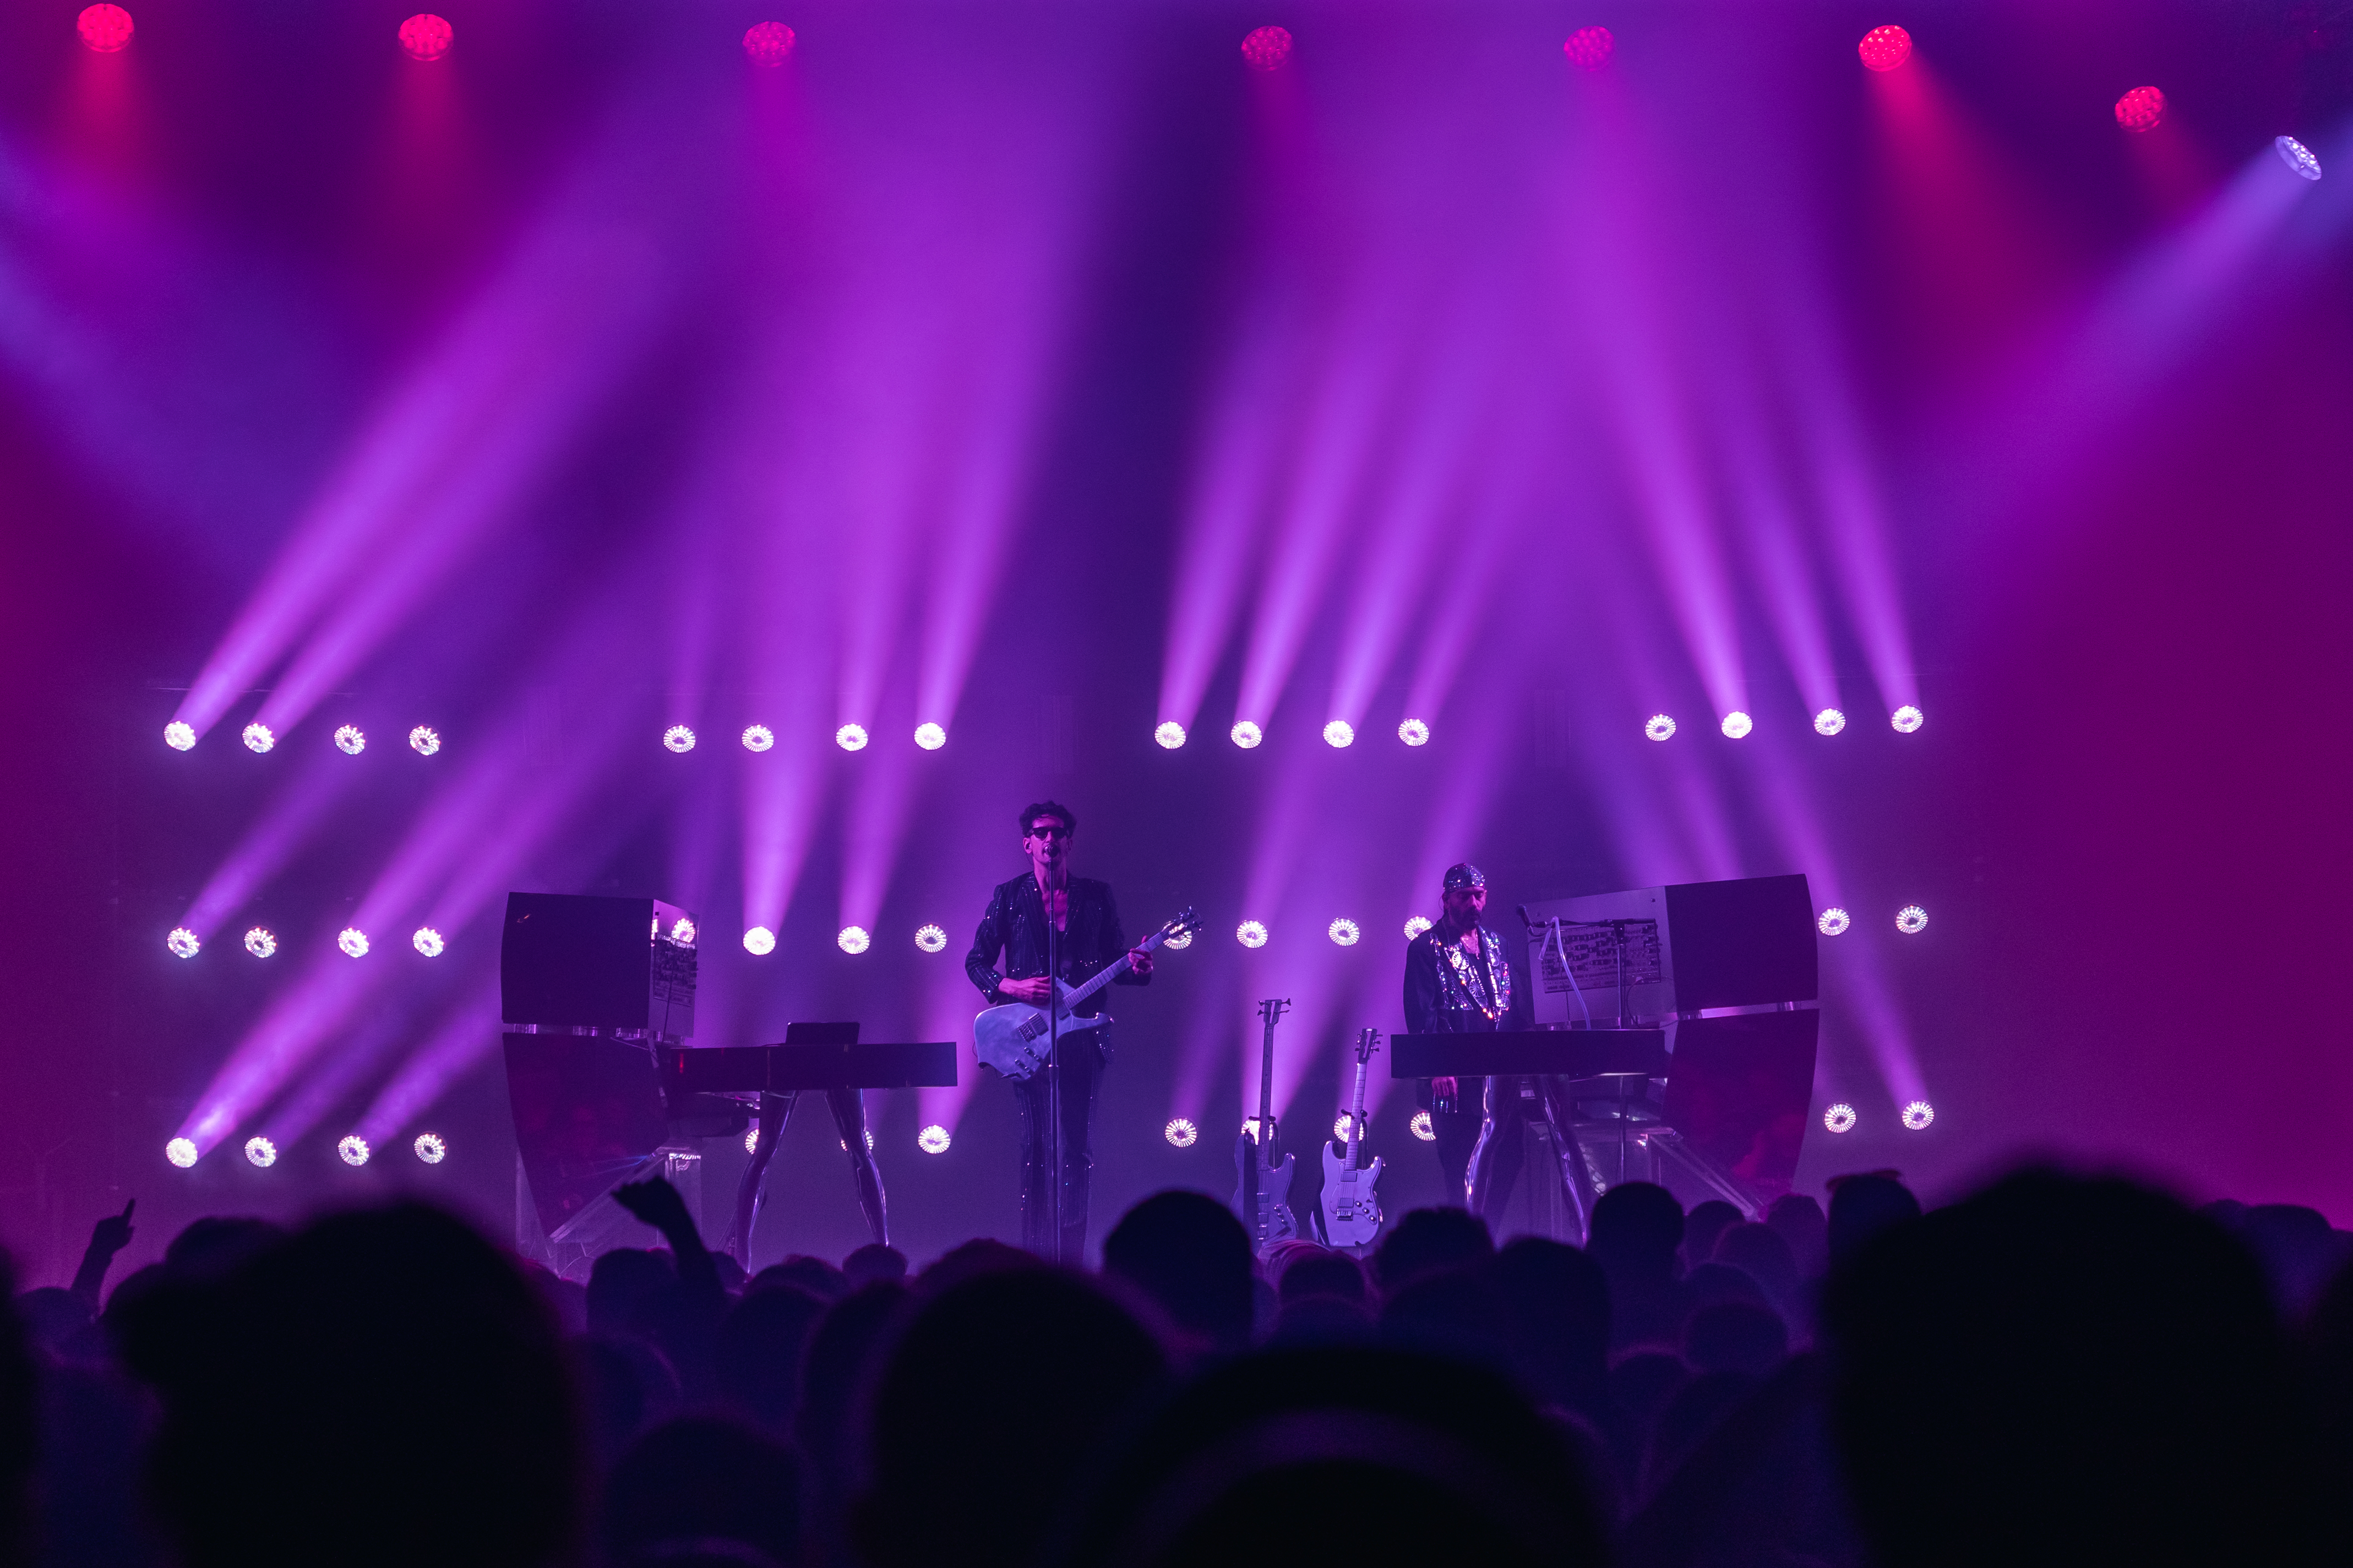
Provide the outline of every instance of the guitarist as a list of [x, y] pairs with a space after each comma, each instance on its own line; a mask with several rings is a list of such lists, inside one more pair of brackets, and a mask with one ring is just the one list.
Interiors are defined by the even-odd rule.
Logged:
[[[1012, 1002], [1045, 1006], [1053, 999], [1048, 969], [1050, 922], [1062, 981], [1079, 984], [1126, 953], [1134, 963], [1113, 984], [1148, 984], [1154, 965], [1150, 952], [1128, 947], [1109, 885], [1070, 876], [1069, 860], [1077, 820], [1070, 808], [1048, 800], [1031, 805], [1020, 814], [1021, 843], [1032, 869], [995, 888], [966, 959], [966, 973], [992, 1006]], [[1015, 1084], [1022, 1163], [1022, 1246], [1039, 1256], [1077, 1266], [1083, 1260], [1092, 1163], [1091, 1128], [1097, 1080], [1110, 1056], [1108, 1026], [1070, 1037], [1059, 1051], [1063, 1163], [1061, 1236], [1055, 1237], [1050, 1170], [1054, 1157], [1050, 1116], [1052, 1071], [1039, 1071]], [[1100, 994], [1081, 1010], [1091, 1017], [1103, 1008]]]

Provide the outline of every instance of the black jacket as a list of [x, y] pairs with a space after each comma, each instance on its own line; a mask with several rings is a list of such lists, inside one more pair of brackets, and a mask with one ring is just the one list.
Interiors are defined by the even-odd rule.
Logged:
[[[1027, 873], [997, 886], [979, 924], [965, 964], [967, 974], [992, 1005], [1009, 1000], [997, 989], [1004, 979], [1042, 976], [1046, 972], [1048, 926], [1042, 900], [1034, 874]], [[1105, 882], [1072, 877], [1070, 881], [1068, 931], [1060, 936], [1061, 977], [1071, 984], [1083, 983], [1130, 949], [1109, 887]], [[1117, 975], [1114, 984], [1145, 984], [1150, 978], [1129, 971]], [[1103, 1005], [1100, 994], [1080, 1011], [1092, 1016]]]

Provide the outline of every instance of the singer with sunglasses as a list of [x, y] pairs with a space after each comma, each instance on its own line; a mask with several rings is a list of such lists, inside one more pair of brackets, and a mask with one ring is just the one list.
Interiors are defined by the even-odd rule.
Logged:
[[[1065, 983], [1079, 984], [1126, 954], [1134, 963], [1114, 984], [1145, 985], [1152, 976], [1152, 954], [1128, 945], [1108, 884], [1071, 876], [1068, 864], [1077, 821], [1070, 808], [1048, 800], [1029, 805], [1018, 817], [1030, 871], [996, 886], [966, 959], [966, 973], [992, 1006], [1010, 1002], [1046, 1005], [1053, 994], [1048, 973], [1050, 946]], [[1041, 1257], [1076, 1266], [1083, 1263], [1091, 1170], [1091, 1128], [1097, 1082], [1110, 1056], [1109, 1026], [1067, 1037], [1059, 1048], [1062, 1146], [1060, 1235], [1054, 1235], [1050, 1072], [1039, 1072], [1012, 1084], [1020, 1120], [1022, 1246]], [[1078, 1012], [1096, 1016], [1103, 1004], [1099, 994]]]

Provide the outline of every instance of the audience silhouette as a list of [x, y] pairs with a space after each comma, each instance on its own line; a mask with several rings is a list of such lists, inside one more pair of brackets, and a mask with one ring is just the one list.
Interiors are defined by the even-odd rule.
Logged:
[[150, 1568], [324, 1561], [522, 1568], [1085, 1568], [1344, 1552], [1353, 1563], [1622, 1563], [1628, 1568], [1960, 1568], [1961, 1564], [2298, 1563], [2346, 1556], [2353, 1479], [2353, 1274], [2345, 1237], [2310, 1208], [2180, 1204], [2129, 1184], [2030, 1170], [1928, 1214], [1893, 1172], [1858, 1174], [1750, 1212], [1626, 1182], [1597, 1203], [1588, 1247], [1523, 1235], [1497, 1248], [1482, 1220], [1452, 1207], [1398, 1215], [1368, 1258], [1298, 1240], [1253, 1258], [1242, 1226], [1213, 1198], [1167, 1192], [1135, 1205], [1108, 1235], [1099, 1279], [988, 1240], [959, 1246], [914, 1275], [892, 1247], [786, 1260], [750, 1277], [705, 1247], [684, 1199], [658, 1179], [616, 1194], [663, 1242], [598, 1257], [585, 1289], [509, 1258], [457, 1219], [410, 1204], [330, 1215], [297, 1232], [236, 1215], [197, 1221], [108, 1293], [104, 1277], [132, 1236], [133, 1205], [100, 1220], [71, 1285], [8, 1291], [0, 1316], [0, 1564]]

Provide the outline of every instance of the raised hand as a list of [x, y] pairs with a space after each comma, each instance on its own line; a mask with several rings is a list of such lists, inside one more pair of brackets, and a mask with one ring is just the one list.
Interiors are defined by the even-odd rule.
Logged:
[[669, 1237], [674, 1237], [681, 1229], [691, 1236], [697, 1235], [694, 1223], [677, 1190], [663, 1177], [658, 1175], [638, 1183], [620, 1184], [613, 1189], [612, 1197], [631, 1215]]
[[91, 1249], [103, 1251], [110, 1255], [119, 1252], [128, 1246], [135, 1234], [131, 1223], [136, 1198], [128, 1201], [121, 1215], [102, 1216], [94, 1226], [90, 1241]]

